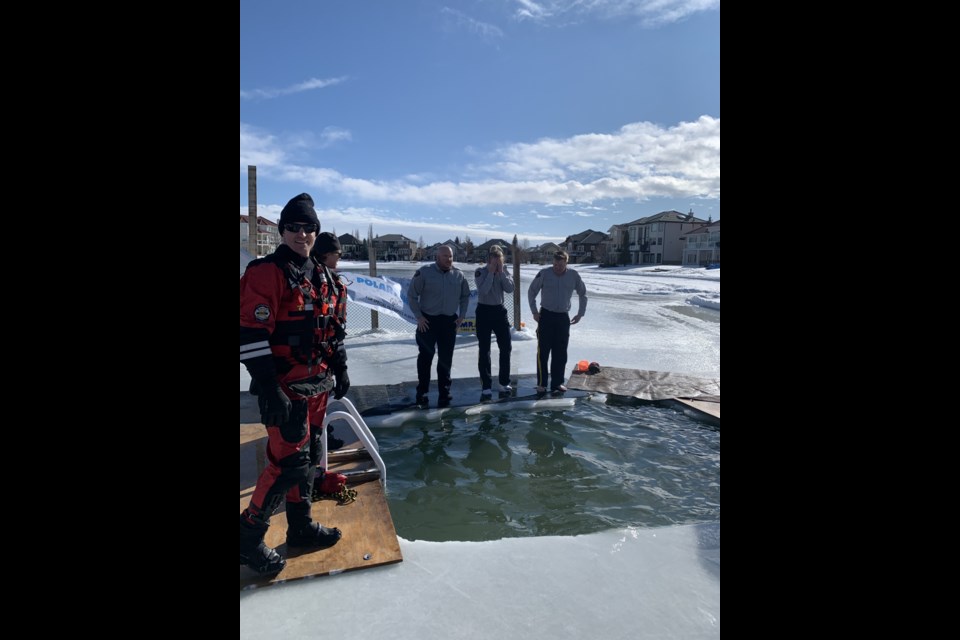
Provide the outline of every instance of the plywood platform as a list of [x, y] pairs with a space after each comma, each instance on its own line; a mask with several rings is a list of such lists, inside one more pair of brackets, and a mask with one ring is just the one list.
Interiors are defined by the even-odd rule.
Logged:
[[[240, 570], [240, 589], [276, 584], [288, 581], [399, 562], [402, 558], [396, 533], [381, 484], [376, 480], [351, 486], [358, 492], [356, 502], [341, 506], [334, 500], [321, 500], [313, 504], [312, 513], [314, 520], [330, 527], [338, 527], [344, 535], [335, 547], [321, 550], [287, 549], [285, 542], [287, 524], [284, 512], [274, 515], [266, 539], [267, 544], [275, 548], [288, 561], [283, 571], [273, 576], [263, 577], [241, 565]], [[248, 505], [257, 479], [265, 464], [266, 429], [260, 424], [240, 424], [240, 512]], [[331, 464], [332, 471], [338, 469]]]
[[666, 372], [607, 367], [601, 365], [601, 372], [596, 374], [571, 374], [566, 383], [567, 388], [589, 391], [596, 391], [649, 401], [664, 400], [681, 397], [696, 397], [708, 395], [720, 396], [720, 379], [702, 378]]
[[719, 397], [710, 396], [701, 398], [676, 398], [675, 401], [681, 404], [694, 413], [695, 417], [701, 418], [719, 424], [720, 420], [720, 402]]

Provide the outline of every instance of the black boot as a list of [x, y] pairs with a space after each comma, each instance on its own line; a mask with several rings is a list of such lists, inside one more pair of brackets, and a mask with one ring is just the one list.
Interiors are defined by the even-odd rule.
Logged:
[[262, 523], [255, 522], [245, 513], [240, 515], [240, 564], [248, 566], [259, 574], [272, 574], [280, 572], [285, 566], [285, 560], [273, 549], [266, 545], [263, 539], [268, 527]]
[[326, 548], [334, 546], [341, 538], [341, 531], [336, 528], [328, 528], [312, 521], [310, 515], [311, 504], [307, 501], [297, 503], [287, 502], [287, 518], [288, 522], [287, 543], [288, 547], [303, 547]]

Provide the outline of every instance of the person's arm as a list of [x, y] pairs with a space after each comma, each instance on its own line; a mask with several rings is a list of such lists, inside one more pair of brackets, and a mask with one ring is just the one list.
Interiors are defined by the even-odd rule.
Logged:
[[515, 290], [515, 285], [513, 280], [506, 265], [501, 265], [501, 269], [499, 273], [500, 279], [500, 283], [504, 293], [511, 293]]
[[575, 288], [578, 295], [578, 314], [571, 320], [571, 324], [575, 324], [581, 320], [585, 314], [587, 302], [586, 288], [578, 272], [573, 272], [576, 274], [575, 283]]
[[418, 332], [425, 332], [429, 326], [429, 322], [422, 314], [419, 301], [423, 291], [425, 276], [422, 275], [422, 269], [415, 273], [408, 290], [408, 303], [413, 314], [417, 320]]
[[535, 321], [539, 322], [539, 311], [536, 305], [536, 299], [542, 287], [542, 272], [538, 272], [528, 289], [528, 293], [527, 294], [529, 306]]
[[494, 283], [495, 277], [490, 271], [489, 267], [480, 267], [475, 272], [475, 281], [479, 295], [483, 296], [489, 293], [492, 289]]
[[348, 373], [347, 355], [343, 339], [345, 335], [345, 304], [347, 296], [346, 287], [337, 275], [326, 267], [323, 267], [331, 274], [330, 284], [334, 289], [338, 304], [330, 311], [333, 317], [335, 335], [330, 338], [330, 345], [333, 353], [327, 362], [335, 376], [334, 398], [339, 399], [346, 395], [350, 387], [350, 381]]
[[457, 323], [458, 326], [466, 317], [467, 310], [469, 305], [470, 289], [465, 277], [461, 277], [461, 288], [458, 320]]
[[420, 307], [420, 300], [423, 290], [423, 285], [424, 277], [419, 269], [414, 275], [408, 288], [408, 303], [413, 314], [418, 320], [423, 317]]
[[266, 427], [284, 424], [289, 417], [293, 405], [280, 386], [269, 339], [274, 330], [280, 302], [280, 293], [286, 285], [282, 272], [273, 264], [267, 263], [248, 267], [240, 282], [240, 360], [245, 366], [259, 389], [261, 421]]
[[338, 307], [337, 311], [341, 326], [345, 329], [346, 321], [346, 303], [349, 297], [346, 285], [339, 276], [339, 274], [334, 274], [338, 289]]

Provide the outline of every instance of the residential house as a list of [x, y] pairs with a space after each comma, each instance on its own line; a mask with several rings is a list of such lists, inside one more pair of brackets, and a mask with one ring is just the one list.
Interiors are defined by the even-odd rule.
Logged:
[[363, 259], [359, 256], [362, 245], [361, 241], [356, 238], [351, 234], [347, 233], [337, 237], [341, 245], [342, 255], [343, 259]]
[[606, 233], [589, 230], [565, 238], [564, 245], [566, 250], [569, 255], [569, 263], [593, 263], [598, 262], [598, 246], [607, 239]]
[[595, 251], [595, 255], [598, 263], [610, 266], [623, 264], [627, 261], [629, 254], [627, 251], [628, 242], [627, 237], [627, 225], [615, 224], [608, 229], [607, 238], [599, 244]]
[[[257, 216], [257, 224], [258, 228], [257, 239], [257, 256], [265, 256], [275, 251], [281, 241], [281, 235], [277, 223], [261, 216]], [[245, 215], [240, 215], [240, 247], [249, 251], [249, 216]]]
[[692, 211], [687, 214], [672, 210], [662, 212], [627, 223], [629, 247], [631, 258], [631, 264], [667, 264], [680, 265], [684, 258], [685, 241], [680, 239], [684, 234], [708, 222], [695, 217]]
[[685, 241], [683, 264], [689, 266], [706, 266], [713, 263], [720, 264], [720, 220], [687, 232], [681, 239]]
[[489, 257], [490, 251], [494, 246], [499, 246], [503, 252], [505, 261], [509, 265], [513, 260], [513, 250], [511, 244], [504, 240], [498, 238], [487, 241], [475, 247], [474, 252], [474, 260], [479, 263], [486, 263]]
[[462, 244], [450, 239], [441, 243], [436, 243], [424, 249], [422, 260], [427, 261], [436, 261], [437, 252], [442, 245], [447, 245], [451, 247], [453, 254], [453, 258], [455, 262], [466, 262], [468, 258], [466, 247]]
[[538, 246], [529, 248], [525, 253], [530, 264], [552, 265], [553, 255], [562, 248], [557, 244], [548, 242]]
[[379, 261], [411, 261], [417, 250], [417, 241], [411, 239], [399, 234], [387, 234], [373, 239], [373, 247], [376, 252], [376, 259]]

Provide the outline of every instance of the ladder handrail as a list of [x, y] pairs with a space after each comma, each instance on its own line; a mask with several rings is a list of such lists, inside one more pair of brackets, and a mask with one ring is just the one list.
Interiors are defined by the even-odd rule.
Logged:
[[[345, 397], [340, 399], [335, 399], [331, 397], [328, 402], [328, 411], [323, 421], [323, 426], [326, 431], [330, 422], [343, 419], [351, 427], [374, 461], [380, 473], [380, 482], [386, 490], [386, 470], [384, 461], [380, 455], [376, 439], [351, 401]], [[327, 437], [323, 436], [321, 440], [321, 463], [325, 471], [329, 470], [328, 463], [328, 456]], [[348, 411], [341, 411], [329, 412], [329, 405], [335, 402], [342, 403]]]

